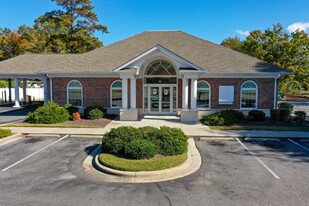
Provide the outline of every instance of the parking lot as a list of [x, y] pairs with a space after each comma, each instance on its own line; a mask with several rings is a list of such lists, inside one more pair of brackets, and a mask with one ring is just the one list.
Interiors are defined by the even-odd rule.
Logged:
[[196, 144], [202, 156], [203, 164], [197, 172], [185, 178], [161, 183], [139, 184], [106, 183], [97, 176], [84, 172], [82, 165], [84, 158], [100, 143], [101, 139], [71, 138], [66, 134], [59, 137], [27, 137], [0, 147], [0, 205], [163, 205], [299, 205], [309, 205], [309, 148], [309, 143], [296, 140], [283, 139], [279, 140], [259, 140], [253, 139], [249, 140], [237, 139], [228, 141], [219, 139], [213, 140], [196, 140]]

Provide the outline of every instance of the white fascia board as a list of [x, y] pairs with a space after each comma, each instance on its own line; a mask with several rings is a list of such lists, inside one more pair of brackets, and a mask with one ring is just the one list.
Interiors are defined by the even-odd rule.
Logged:
[[111, 72], [89, 72], [83, 73], [78, 72], [74, 73], [46, 73], [49, 78], [60, 77], [85, 77], [98, 78], [102, 78], [106, 77], [106, 78], [110, 77], [114, 77], [119, 78], [119, 73]]
[[245, 72], [241, 73], [237, 72], [231, 72], [229, 73], [203, 73], [199, 74], [199, 78], [279, 78], [281, 74], [282, 73], [266, 72]]
[[134, 78], [135, 77], [135, 73], [121, 72], [122, 71], [119, 72], [120, 78]]
[[46, 77], [45, 74], [0, 74], [0, 79], [6, 79], [10, 78], [11, 79], [15, 78], [24, 79], [42, 79]]
[[157, 51], [159, 51], [166, 55], [167, 56], [175, 60], [183, 63], [188, 65], [193, 68], [197, 69], [199, 71], [205, 72], [203, 69], [195, 65], [183, 58], [169, 50], [159, 44], [147, 51], [135, 58], [130, 61], [119, 67], [114, 70], [115, 72], [127, 67], [133, 63], [140, 60], [141, 59], [148, 56]]

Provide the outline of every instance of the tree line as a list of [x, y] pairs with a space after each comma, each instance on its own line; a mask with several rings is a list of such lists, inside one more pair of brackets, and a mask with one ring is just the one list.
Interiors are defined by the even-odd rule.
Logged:
[[13, 31], [8, 28], [0, 28], [0, 61], [25, 53], [83, 53], [103, 46], [102, 42], [94, 36], [95, 32], [109, 33], [107, 27], [99, 24], [97, 14], [93, 11], [94, 7], [90, 0], [51, 0], [59, 6], [59, 9], [48, 12], [36, 19], [33, 26], [22, 25]]
[[264, 31], [258, 30], [251, 31], [243, 42], [239, 37], [230, 37], [222, 41], [221, 45], [249, 55], [293, 72], [294, 74], [282, 76], [279, 80], [279, 88], [280, 92], [285, 94], [287, 92], [297, 94], [301, 88], [308, 90], [309, 86], [309, 41], [308, 34], [304, 31], [296, 30], [295, 32], [289, 33], [285, 32], [281, 24], [277, 22], [272, 28], [268, 28]]

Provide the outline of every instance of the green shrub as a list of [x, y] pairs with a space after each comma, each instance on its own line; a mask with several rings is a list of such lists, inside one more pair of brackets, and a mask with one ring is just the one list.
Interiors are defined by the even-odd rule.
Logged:
[[35, 110], [33, 113], [29, 113], [27, 116], [26, 121], [27, 122], [34, 124], [50, 124], [64, 122], [69, 120], [70, 116], [69, 112], [64, 108], [53, 102], [49, 102]]
[[9, 129], [0, 129], [0, 138], [6, 137], [12, 135], [12, 131]]
[[204, 116], [201, 120], [202, 123], [209, 126], [221, 126], [225, 125], [223, 117], [221, 117], [220, 113], [214, 113], [216, 114], [207, 115], [209, 116]]
[[289, 122], [291, 120], [290, 117], [290, 113], [288, 109], [272, 109], [270, 110], [271, 120], [276, 121], [282, 121]]
[[188, 147], [187, 138], [185, 134], [184, 134], [182, 130], [177, 128], [161, 127], [160, 129], [151, 131], [148, 135], [147, 139], [149, 140], [157, 146], [159, 154], [167, 155], [169, 156], [172, 155], [184, 154], [183, 153], [187, 152], [187, 145]]
[[105, 117], [104, 116], [106, 112], [104, 111], [106, 110], [99, 106], [89, 106], [91, 107], [86, 107], [84, 110], [84, 117], [88, 119], [92, 118], [91, 117], [90, 112], [93, 110], [97, 109], [101, 111], [102, 113], [102, 117], [99, 118]]
[[279, 109], [271, 109], [270, 112], [271, 120], [275, 121], [279, 121], [279, 113], [280, 113]]
[[251, 110], [250, 112], [249, 110], [248, 117], [252, 117], [252, 120], [255, 121], [264, 121], [265, 119], [266, 114], [262, 111], [256, 110]]
[[79, 112], [79, 108], [75, 107], [70, 104], [67, 104], [64, 106], [65, 108], [69, 113], [71, 117], [73, 114], [74, 113]]
[[244, 120], [244, 115], [242, 112], [235, 110], [222, 110], [222, 111], [206, 116], [201, 119], [201, 122], [206, 125], [212, 126], [216, 126], [233, 125], [231, 124], [242, 122], [240, 121]]
[[291, 104], [286, 102], [282, 102], [278, 104], [278, 109], [286, 109], [289, 115], [292, 113], [294, 105]]
[[139, 129], [132, 127], [123, 126], [121, 127], [111, 129], [111, 131], [103, 135], [102, 142], [102, 150], [104, 153], [119, 154], [124, 154], [125, 148], [126, 145], [130, 142], [137, 139], [143, 139], [143, 137], [142, 133]]
[[159, 130], [158, 128], [150, 126], [144, 126], [146, 127], [142, 127], [138, 129], [142, 132], [144, 138], [147, 138], [148, 134], [151, 132]]
[[297, 121], [301, 122], [305, 120], [306, 116], [306, 112], [302, 111], [295, 111], [294, 113], [295, 115], [294, 120]]
[[133, 159], [149, 159], [153, 157], [157, 154], [157, 150], [155, 145], [151, 142], [147, 140], [143, 139], [137, 139], [128, 143], [125, 147], [125, 154], [129, 157]]
[[100, 119], [103, 118], [103, 112], [97, 108], [96, 108], [92, 110], [91, 110], [88, 115], [88, 118], [92, 120]]

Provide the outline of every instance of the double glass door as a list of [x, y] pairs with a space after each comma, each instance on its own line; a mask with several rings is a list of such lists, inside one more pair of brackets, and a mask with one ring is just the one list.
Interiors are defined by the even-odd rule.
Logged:
[[172, 113], [173, 111], [173, 87], [171, 86], [149, 86], [149, 94], [148, 92], [149, 98], [149, 112], [156, 113]]

